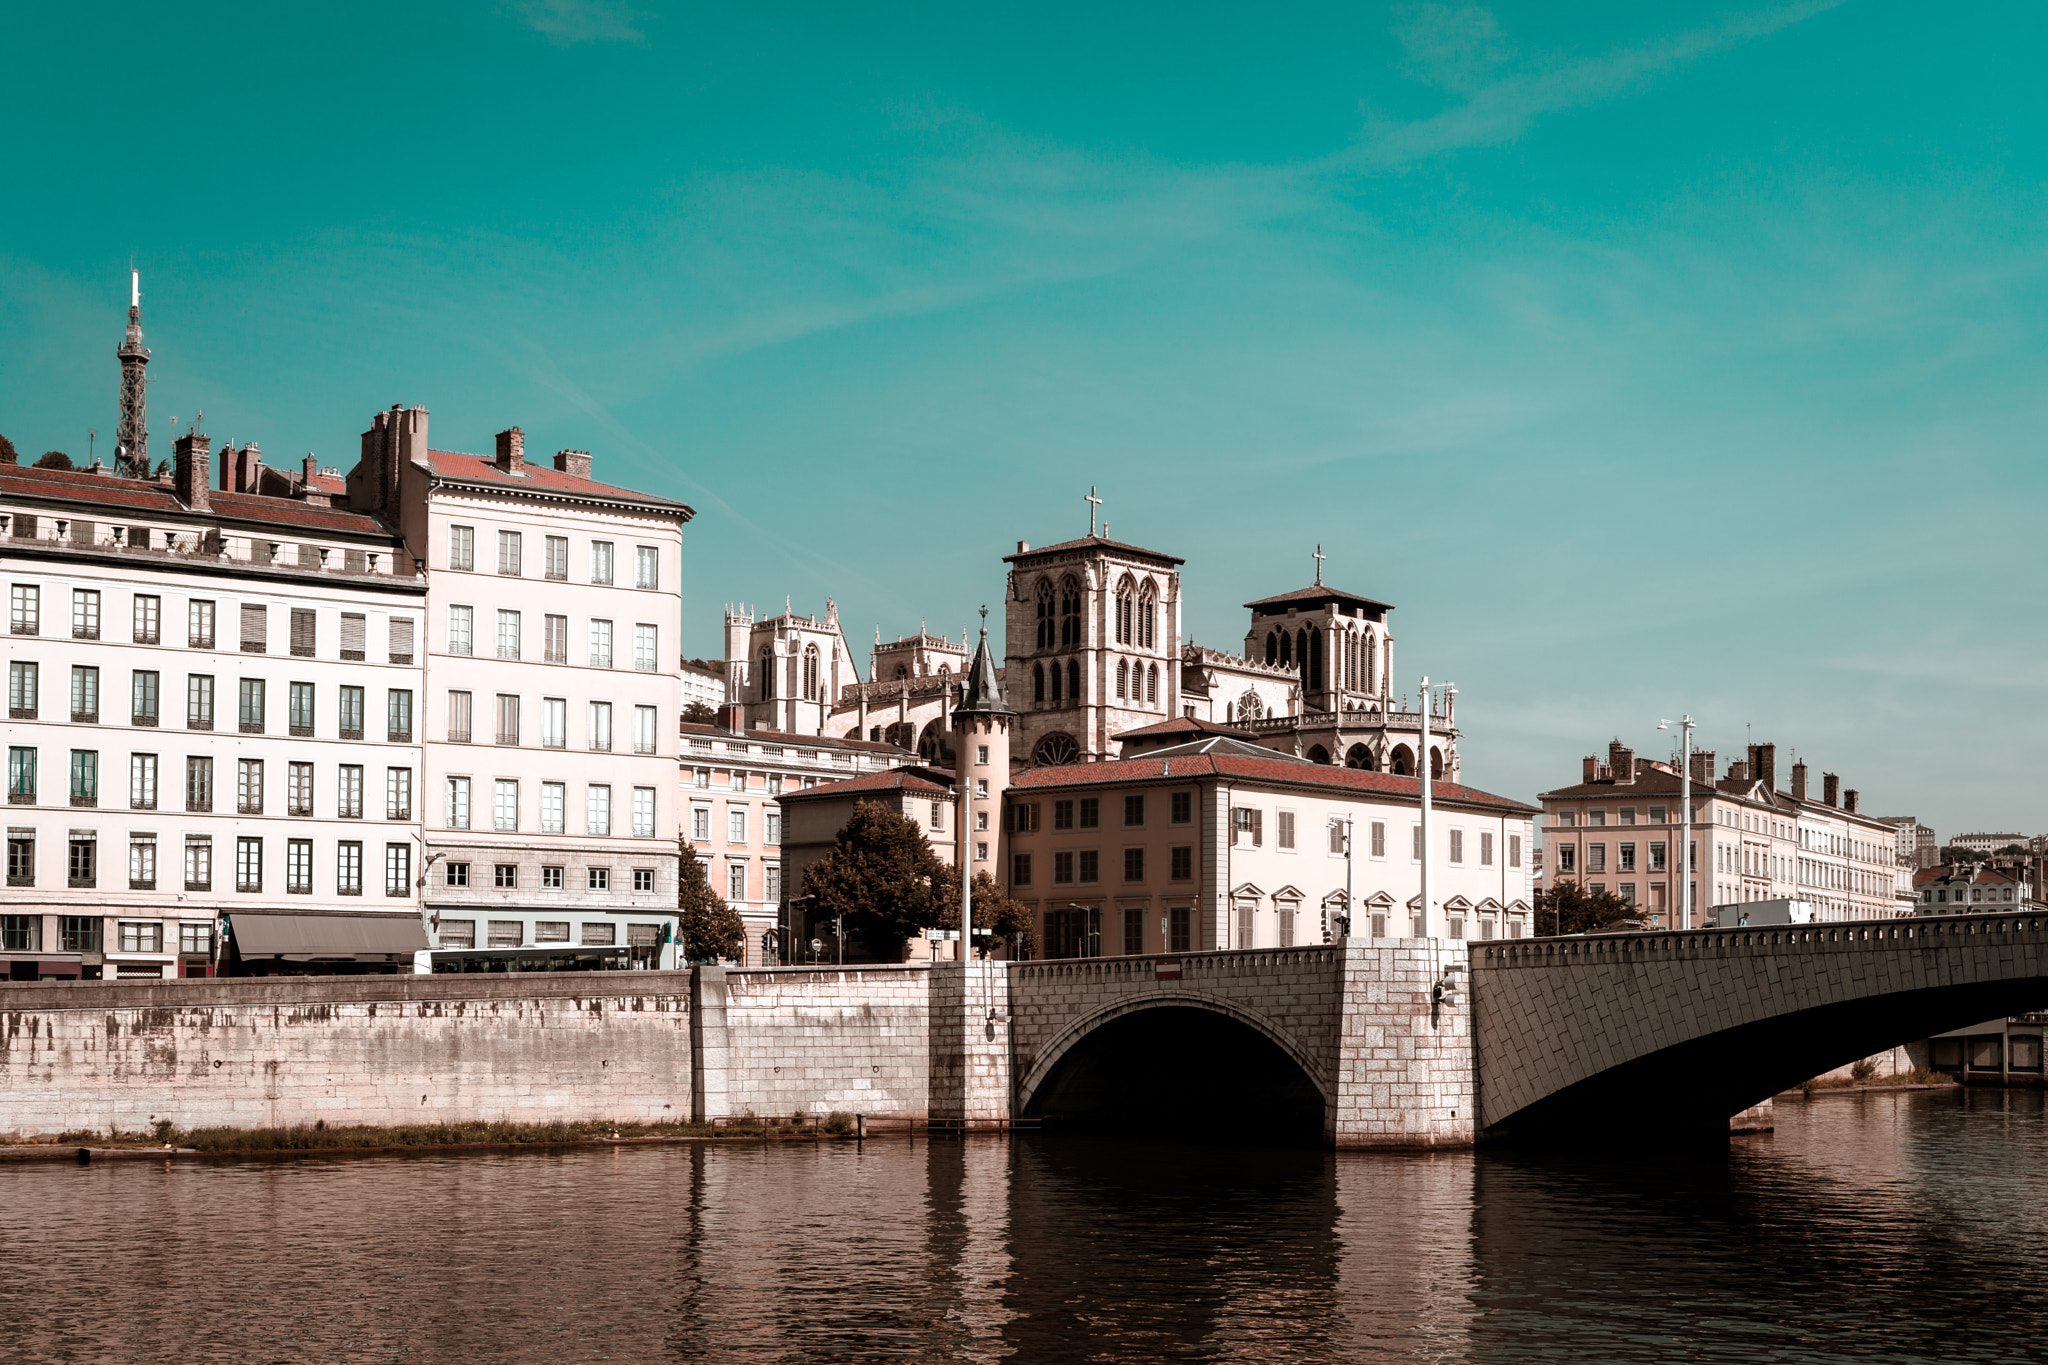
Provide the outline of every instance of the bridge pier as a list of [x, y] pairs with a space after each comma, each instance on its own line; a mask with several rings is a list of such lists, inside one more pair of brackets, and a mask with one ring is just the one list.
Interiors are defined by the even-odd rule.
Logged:
[[929, 1120], [936, 1125], [966, 1129], [995, 1129], [1007, 1127], [1012, 1117], [1011, 1012], [1009, 964], [1001, 961], [933, 962], [929, 979]]
[[1339, 1149], [1460, 1147], [1473, 1145], [1477, 1131], [1467, 943], [1423, 940], [1351, 941], [1341, 948], [1336, 1051], [1331, 1068], [1335, 1092], [1326, 1105], [1325, 1140]]

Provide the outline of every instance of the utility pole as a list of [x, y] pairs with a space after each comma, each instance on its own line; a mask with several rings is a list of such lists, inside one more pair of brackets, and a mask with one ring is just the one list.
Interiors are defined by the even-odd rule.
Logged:
[[1679, 861], [1680, 879], [1680, 914], [1677, 927], [1688, 930], [1692, 927], [1694, 871], [1693, 860], [1693, 812], [1690, 799], [1690, 738], [1695, 722], [1689, 715], [1683, 715], [1678, 722], [1660, 720], [1659, 729], [1669, 729], [1674, 723], [1681, 729], [1681, 803], [1683, 811], [1683, 831]]
[[1431, 932], [1431, 780], [1429, 747], [1431, 702], [1429, 678], [1425, 675], [1421, 677], [1419, 698], [1420, 732], [1417, 760], [1420, 802], [1420, 911], [1415, 928], [1417, 937], [1428, 938]]

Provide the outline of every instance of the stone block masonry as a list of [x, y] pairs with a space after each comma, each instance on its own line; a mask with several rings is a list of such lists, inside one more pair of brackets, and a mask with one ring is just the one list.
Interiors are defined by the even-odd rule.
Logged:
[[932, 968], [920, 964], [833, 968], [780, 968], [723, 972], [727, 1069], [723, 1112], [709, 1111], [704, 1117], [768, 1117], [843, 1112], [923, 1118], [930, 1114], [931, 1075], [930, 1038]]

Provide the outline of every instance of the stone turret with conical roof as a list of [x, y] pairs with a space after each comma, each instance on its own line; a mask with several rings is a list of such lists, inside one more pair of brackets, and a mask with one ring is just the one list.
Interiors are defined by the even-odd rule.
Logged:
[[1000, 861], [1003, 806], [1010, 770], [1010, 736], [1015, 713], [1004, 698], [1000, 671], [990, 653], [986, 622], [987, 608], [983, 606], [980, 642], [962, 680], [959, 703], [953, 711], [959, 792], [957, 850], [964, 892], [975, 872], [988, 872], [1000, 885], [1006, 881]]

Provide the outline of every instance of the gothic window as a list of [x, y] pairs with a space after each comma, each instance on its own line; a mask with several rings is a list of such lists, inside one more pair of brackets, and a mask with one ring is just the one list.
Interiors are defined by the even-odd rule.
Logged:
[[803, 661], [802, 695], [806, 701], [818, 700], [820, 663], [820, 655], [816, 645], [811, 645], [806, 648]]
[[772, 652], [764, 647], [760, 655], [759, 666], [759, 676], [760, 698], [763, 702], [774, 698], [774, 662]]
[[1137, 644], [1141, 649], [1150, 650], [1156, 647], [1157, 602], [1153, 586], [1148, 582], [1141, 590], [1138, 603], [1138, 633]]
[[1309, 750], [1306, 756], [1308, 760], [1314, 763], [1326, 765], [1330, 763], [1330, 755], [1328, 749], [1321, 745], [1314, 745]]
[[946, 664], [941, 664], [937, 670], [937, 676], [950, 676], [950, 666]]
[[1319, 692], [1325, 689], [1324, 657], [1324, 643], [1323, 634], [1320, 630], [1304, 632], [1302, 651], [1305, 665], [1304, 676], [1306, 689]]
[[1367, 771], [1376, 771], [1376, 762], [1369, 748], [1363, 744], [1355, 744], [1346, 752], [1345, 763], [1346, 768]]
[[1289, 632], [1281, 631], [1279, 637], [1278, 665], [1282, 666], [1291, 667], [1293, 663], [1292, 652], [1293, 637]]
[[1054, 589], [1049, 579], [1040, 579], [1036, 591], [1036, 647], [1040, 649], [1052, 648], [1055, 643]]
[[1365, 638], [1363, 647], [1364, 679], [1364, 690], [1371, 692], [1376, 690], [1375, 652], [1376, 638], [1369, 631]]
[[933, 721], [926, 726], [918, 741], [917, 750], [920, 756], [928, 762], [944, 766], [952, 766], [955, 756], [949, 734], [940, 721]]
[[1414, 776], [1415, 772], [1413, 751], [1407, 745], [1397, 745], [1390, 755], [1389, 771], [1396, 776]]
[[1073, 738], [1063, 732], [1055, 732], [1042, 738], [1034, 750], [1034, 762], [1043, 766], [1061, 766], [1078, 762], [1081, 756], [1079, 746]]
[[1062, 681], [1063, 673], [1061, 664], [1056, 661], [1051, 665], [1051, 700], [1056, 703], [1063, 699]]
[[1274, 632], [1269, 630], [1265, 643], [1265, 661], [1268, 666], [1275, 666], [1279, 659], [1279, 651], [1278, 638]]
[[1432, 780], [1442, 779], [1443, 774], [1443, 758], [1442, 751], [1433, 745], [1430, 750], [1430, 767]]
[[909, 671], [907, 666], [899, 663], [895, 668], [894, 677], [897, 679], [905, 679], [909, 677]]
[[1239, 702], [1236, 709], [1236, 718], [1240, 721], [1248, 722], [1260, 719], [1264, 713], [1263, 703], [1256, 692], [1248, 689]]
[[1120, 660], [1117, 667], [1117, 697], [1122, 700], [1127, 698], [1129, 665], [1126, 661]]
[[1059, 597], [1060, 613], [1060, 645], [1065, 646], [1079, 646], [1082, 642], [1081, 589], [1079, 580], [1071, 575], [1062, 580]]
[[1044, 666], [1042, 664], [1033, 666], [1033, 700], [1037, 703], [1043, 703], [1046, 699], [1046, 683]]
[[1081, 696], [1080, 675], [1078, 662], [1071, 660], [1066, 665], [1069, 698], [1078, 702]]
[[1134, 640], [1135, 588], [1132, 580], [1127, 574], [1116, 589], [1115, 604], [1115, 640], [1120, 645], [1131, 645]]
[[1159, 671], [1158, 666], [1155, 664], [1148, 667], [1147, 676], [1146, 698], [1147, 703], [1156, 705], [1158, 701], [1158, 687]]
[[904, 749], [911, 749], [915, 742], [914, 727], [906, 722], [900, 722], [889, 725], [885, 733], [885, 742]]

